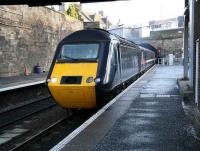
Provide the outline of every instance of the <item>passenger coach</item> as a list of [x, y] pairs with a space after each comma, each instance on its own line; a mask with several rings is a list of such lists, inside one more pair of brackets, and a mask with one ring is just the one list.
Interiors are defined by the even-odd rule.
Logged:
[[48, 79], [48, 87], [51, 94], [57, 103], [61, 106], [65, 108], [94, 108], [102, 104], [105, 100], [106, 96], [114, 92], [121, 90], [123, 87], [125, 85], [137, 75], [144, 71], [155, 63], [155, 53], [142, 47], [140, 47], [134, 43], [127, 40], [111, 34], [105, 30], [97, 29], [88, 29], [75, 32], [70, 35], [66, 37], [60, 42], [58, 46], [49, 72]]

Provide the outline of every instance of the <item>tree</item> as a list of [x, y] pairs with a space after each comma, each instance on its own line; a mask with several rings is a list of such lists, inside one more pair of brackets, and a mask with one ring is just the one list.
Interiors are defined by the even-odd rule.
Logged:
[[80, 16], [78, 8], [77, 9], [76, 5], [72, 4], [70, 4], [68, 10], [67, 8], [66, 14], [76, 19], [80, 20], [81, 18], [81, 16]]

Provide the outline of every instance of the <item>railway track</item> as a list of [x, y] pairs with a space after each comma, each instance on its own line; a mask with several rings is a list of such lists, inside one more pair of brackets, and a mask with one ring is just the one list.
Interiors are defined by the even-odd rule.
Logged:
[[[45, 111], [48, 115], [49, 110], [50, 112], [55, 111], [55, 114], [62, 115], [64, 114], [62, 113], [66, 113], [66, 111], [58, 107], [53, 101], [51, 97], [47, 97], [38, 100], [35, 102], [13, 109], [9, 111], [4, 112], [0, 114], [0, 150], [11, 150], [20, 142], [14, 140], [22, 138], [28, 139], [26, 138], [29, 137], [28, 133], [29, 133], [34, 136], [34, 132], [31, 132], [31, 127], [30, 125], [33, 124], [37, 127], [37, 125], [41, 125], [36, 123], [31, 123], [32, 119], [34, 122], [34, 118], [40, 119], [40, 117]], [[58, 117], [52, 122], [54, 123], [60, 119], [60, 116], [58, 119]], [[29, 125], [29, 126], [27, 124], [28, 121]], [[34, 125], [33, 128], [34, 130]], [[22, 139], [21, 140], [23, 143]]]
[[[45, 128], [45, 123], [43, 123], [43, 128], [38, 129], [37, 132], [33, 133], [32, 132], [28, 132], [29, 134], [27, 135], [25, 134], [15, 138], [7, 143], [1, 146], [0, 145], [0, 150], [10, 150], [14, 151], [23, 150], [48, 150], [55, 145], [74, 130], [75, 129], [88, 119], [89, 117], [95, 113], [95, 110], [79, 110], [73, 113], [69, 111], [62, 114], [62, 118], [49, 124]], [[39, 127], [41, 126], [36, 126]]]
[[[52, 99], [49, 95], [48, 97], [42, 98], [37, 100], [37, 101], [29, 103], [24, 105], [10, 110], [2, 113], [0, 113], [0, 129], [20, 120], [21, 120], [27, 117], [37, 113], [43, 110], [49, 109], [50, 108], [57, 105], [56, 104], [56, 103], [52, 101]], [[12, 118], [8, 118], [11, 117], [12, 115]]]
[[[80, 125], [92, 115], [95, 111], [77, 110], [76, 112], [72, 112], [69, 110], [63, 109], [58, 106], [57, 105], [50, 96], [47, 96], [24, 105], [4, 112], [0, 113], [0, 150], [8, 151], [9, 150], [43, 150], [47, 148], [49, 149], [55, 145], [67, 135]], [[50, 138], [54, 138], [49, 142], [44, 140], [48, 140]], [[52, 136], [56, 133], [56, 137]]]
[[12, 151], [35, 150], [48, 150], [50, 149], [65, 137], [69, 134], [75, 129], [79, 126], [92, 115], [93, 115], [95, 111], [94, 110], [86, 111], [81, 110], [79, 111], [78, 111], [74, 114], [72, 113], [62, 119], [51, 125], [39, 133], [31, 137], [31, 138], [24, 142], [20, 144], [16, 147], [12, 149]]
[[43, 130], [31, 137], [27, 140], [18, 145], [12, 149], [11, 150], [11, 151], [22, 150], [27, 150], [28, 147], [30, 149], [31, 144], [33, 143], [38, 139], [39, 139], [44, 135], [46, 134], [44, 133], [47, 133], [52, 129], [60, 124], [67, 119], [71, 114], [69, 114], [69, 116], [67, 116], [64, 118], [60, 120], [59, 120], [55, 123], [51, 125], [45, 129]]
[[35, 85], [30, 85], [34, 83], [26, 84], [29, 86], [25, 87], [20, 87], [15, 89], [15, 87], [10, 87], [13, 88], [6, 91], [3, 91], [1, 87], [0, 90], [0, 97], [1, 103], [0, 110], [0, 114], [8, 112], [17, 109], [15, 108], [20, 108], [22, 107], [41, 100], [41, 99], [45, 99], [49, 97], [50, 97], [50, 95], [46, 86], [44, 83], [39, 84]]

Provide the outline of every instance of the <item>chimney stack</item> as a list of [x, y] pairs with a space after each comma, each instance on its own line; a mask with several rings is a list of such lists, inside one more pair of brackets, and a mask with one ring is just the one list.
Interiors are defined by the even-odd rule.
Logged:
[[99, 13], [102, 17], [104, 14], [103, 10], [102, 9], [100, 12], [99, 10]]

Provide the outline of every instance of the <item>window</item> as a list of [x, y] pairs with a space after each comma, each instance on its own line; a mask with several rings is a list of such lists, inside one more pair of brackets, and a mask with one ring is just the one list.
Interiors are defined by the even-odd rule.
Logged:
[[93, 60], [97, 59], [98, 55], [99, 48], [99, 44], [95, 43], [93, 44], [66, 44], [62, 46], [60, 55], [60, 59], [69, 60]]

